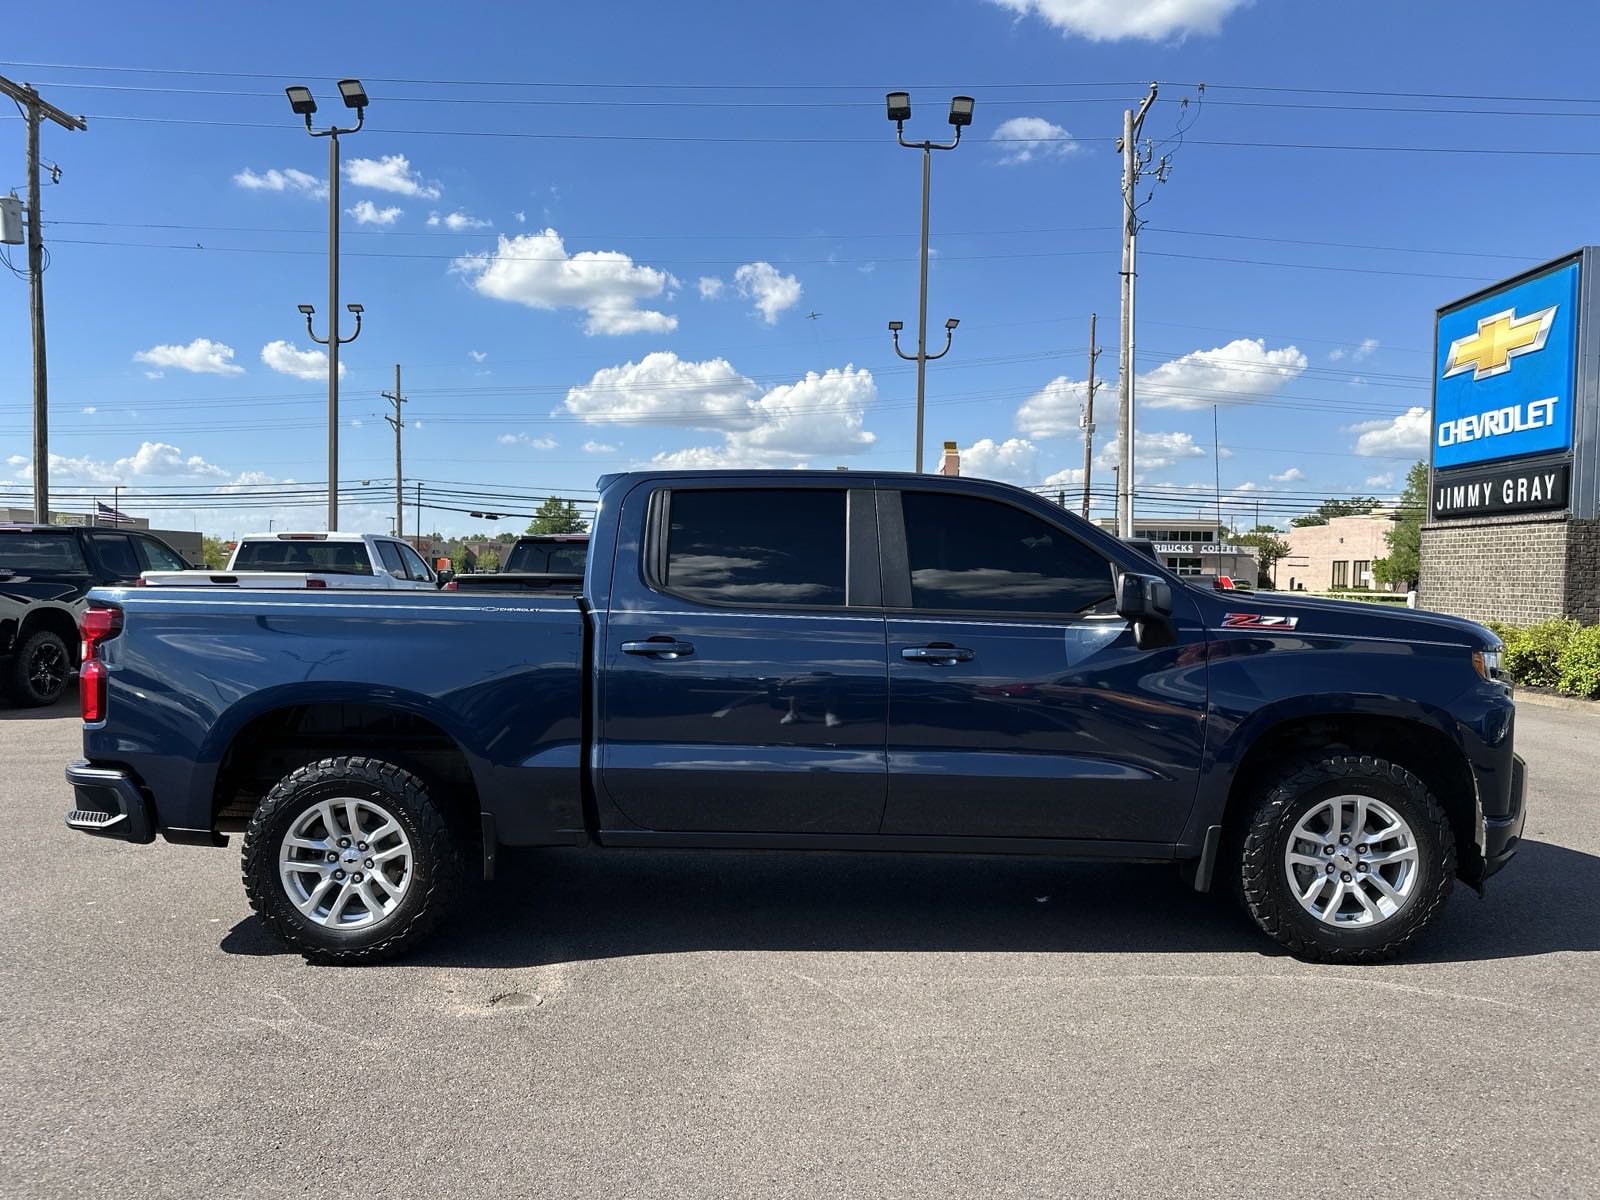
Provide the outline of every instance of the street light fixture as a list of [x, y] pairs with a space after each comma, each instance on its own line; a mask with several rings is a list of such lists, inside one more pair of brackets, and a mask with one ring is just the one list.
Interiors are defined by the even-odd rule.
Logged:
[[886, 95], [886, 117], [897, 125], [897, 142], [902, 146], [923, 151], [919, 312], [917, 353], [913, 356], [900, 351], [898, 333], [904, 324], [891, 321], [890, 328], [896, 353], [902, 358], [917, 361], [917, 397], [914, 465], [917, 473], [923, 472], [923, 453], [926, 363], [947, 354], [958, 319], [952, 318], [946, 321], [947, 342], [943, 350], [936, 354], [927, 353], [927, 317], [929, 238], [929, 200], [931, 177], [931, 151], [953, 149], [959, 145], [962, 129], [972, 123], [975, 100], [969, 96], [954, 96], [951, 101], [947, 120], [954, 130], [954, 137], [948, 144], [926, 140], [918, 142], [905, 140], [903, 125], [912, 116], [909, 92], [895, 91]]
[[348, 337], [341, 337], [339, 326], [340, 307], [339, 292], [340, 163], [339, 135], [358, 132], [364, 125], [365, 111], [369, 100], [361, 81], [354, 79], [340, 79], [336, 85], [346, 107], [356, 110], [356, 125], [342, 128], [332, 125], [322, 130], [313, 129], [312, 117], [318, 108], [309, 87], [294, 85], [285, 89], [293, 114], [304, 117], [308, 134], [329, 139], [329, 242], [328, 265], [329, 272], [328, 337], [317, 338], [312, 325], [313, 306], [304, 304], [296, 307], [306, 318], [308, 334], [314, 343], [328, 346], [328, 530], [338, 529], [338, 393], [339, 347], [354, 341], [360, 335], [362, 306], [351, 304], [346, 307], [356, 318], [356, 330]]

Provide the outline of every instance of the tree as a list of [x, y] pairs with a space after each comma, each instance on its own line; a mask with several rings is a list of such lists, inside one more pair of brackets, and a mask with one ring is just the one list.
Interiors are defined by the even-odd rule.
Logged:
[[1355, 497], [1344, 500], [1334, 498], [1324, 501], [1311, 511], [1292, 518], [1290, 524], [1295, 527], [1305, 527], [1325, 525], [1331, 517], [1367, 514], [1383, 506], [1376, 497]]
[[1387, 556], [1374, 562], [1372, 568], [1375, 577], [1379, 582], [1404, 584], [1408, 589], [1415, 588], [1420, 578], [1420, 531], [1427, 502], [1428, 472], [1427, 462], [1419, 460], [1410, 468], [1401, 497], [1397, 518], [1384, 536], [1390, 552]]
[[1277, 532], [1269, 527], [1257, 527], [1256, 531], [1236, 537], [1236, 543], [1255, 548], [1258, 565], [1258, 586], [1272, 586], [1272, 569], [1279, 561], [1290, 553], [1290, 544], [1277, 536]]
[[586, 527], [574, 501], [550, 497], [541, 503], [527, 529], [527, 534], [563, 534], [584, 532]]
[[499, 554], [492, 550], [484, 550], [486, 551], [477, 557], [476, 568], [479, 573], [498, 573], [501, 569], [501, 560]]
[[234, 544], [219, 537], [205, 536], [203, 540], [202, 561], [203, 566], [209, 569], [221, 569], [226, 567], [230, 558]]

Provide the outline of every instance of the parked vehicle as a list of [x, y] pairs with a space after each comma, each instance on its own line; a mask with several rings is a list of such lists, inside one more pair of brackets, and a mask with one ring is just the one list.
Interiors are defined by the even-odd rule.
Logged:
[[62, 697], [72, 678], [79, 655], [78, 621], [90, 587], [132, 583], [147, 569], [185, 569], [188, 565], [179, 553], [150, 533], [97, 527], [0, 524], [0, 689], [15, 703], [31, 706], [49, 705]]
[[498, 572], [462, 574], [446, 585], [450, 590], [487, 591], [578, 591], [583, 581], [589, 540], [589, 534], [561, 534], [557, 535], [528, 535], [518, 539], [507, 556], [505, 569]]
[[253, 588], [335, 588], [365, 590], [436, 590], [444, 580], [403, 540], [386, 536], [348, 533], [285, 532], [250, 535], [239, 541], [223, 570], [150, 571], [142, 579], [148, 586], [227, 586]]
[[1303, 958], [1362, 963], [1403, 951], [1436, 916], [1457, 877], [1477, 889], [1514, 854], [1523, 825], [1525, 774], [1512, 746], [1514, 707], [1489, 630], [1446, 615], [1191, 588], [1119, 540], [1027, 492], [976, 479], [851, 472], [636, 473], [605, 478], [582, 590], [523, 597], [440, 592], [374, 605], [356, 592], [200, 590], [97, 592], [84, 619], [84, 760], [67, 768], [77, 799], [69, 827], [119, 839], [220, 845], [240, 831], [246, 894], [266, 928], [315, 961], [366, 963], [410, 949], [441, 920], [470, 869], [492, 876], [501, 846], [703, 847], [972, 852], [1177, 863], [1197, 891], [1224, 882], [1267, 934]]

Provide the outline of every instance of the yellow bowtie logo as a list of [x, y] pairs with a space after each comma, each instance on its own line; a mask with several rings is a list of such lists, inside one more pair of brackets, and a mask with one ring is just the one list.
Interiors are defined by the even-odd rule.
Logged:
[[1474, 381], [1501, 374], [1510, 369], [1512, 358], [1537, 351], [1544, 347], [1558, 306], [1551, 307], [1517, 318], [1513, 308], [1480, 319], [1475, 332], [1452, 341], [1443, 375], [1445, 379], [1472, 369]]

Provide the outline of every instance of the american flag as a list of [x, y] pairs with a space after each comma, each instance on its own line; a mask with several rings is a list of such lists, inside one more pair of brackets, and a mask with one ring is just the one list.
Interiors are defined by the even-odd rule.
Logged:
[[97, 522], [118, 524], [131, 522], [135, 519], [124, 514], [114, 507], [103, 502], [97, 501], [95, 516]]

